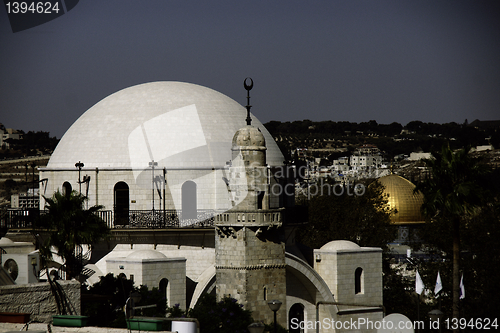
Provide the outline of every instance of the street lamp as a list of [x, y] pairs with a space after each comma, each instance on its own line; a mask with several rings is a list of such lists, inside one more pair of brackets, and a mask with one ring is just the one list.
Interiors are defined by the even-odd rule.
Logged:
[[154, 197], [155, 195], [154, 190], [155, 192], [154, 183], [154, 168], [159, 164], [153, 160], [150, 163], [149, 161], [149, 166], [152, 167], [152, 205], [153, 215], [154, 213]]
[[277, 333], [277, 312], [280, 308], [282, 304], [282, 302], [278, 300], [272, 300], [268, 302], [269, 309], [270, 308], [274, 313], [274, 333]]
[[78, 176], [79, 190], [80, 196], [81, 194], [81, 179], [80, 177], [81, 173], [81, 169], [85, 166], [83, 165], [85, 164], [80, 161], [76, 163], [75, 166], [76, 167], [78, 168]]
[[264, 331], [265, 325], [261, 322], [254, 322], [247, 327], [250, 333], [261, 333]]

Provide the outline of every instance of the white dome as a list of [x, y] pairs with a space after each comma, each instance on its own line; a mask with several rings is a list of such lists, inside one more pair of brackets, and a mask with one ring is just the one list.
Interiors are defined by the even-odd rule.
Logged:
[[10, 239], [6, 237], [2, 237], [0, 240], [0, 244], [3, 245], [10, 245], [15, 243]]
[[335, 251], [340, 250], [355, 250], [360, 249], [360, 246], [353, 242], [345, 240], [334, 240], [336, 241], [331, 241], [321, 247], [321, 250]]
[[163, 253], [153, 250], [136, 250], [127, 256], [127, 259], [162, 259], [167, 258]]
[[[51, 157], [46, 168], [75, 168], [75, 163], [79, 161], [85, 164], [85, 168], [144, 168], [154, 159], [160, 168], [190, 168], [221, 167], [231, 159], [231, 147], [234, 134], [245, 125], [246, 110], [234, 100], [214, 90], [198, 85], [179, 82], [153, 82], [130, 87], [117, 92], [103, 99], [84, 113], [68, 130], [63, 136]], [[267, 163], [272, 166], [282, 165], [284, 158], [272, 137], [259, 120], [252, 116], [252, 124], [261, 130], [267, 142]]]

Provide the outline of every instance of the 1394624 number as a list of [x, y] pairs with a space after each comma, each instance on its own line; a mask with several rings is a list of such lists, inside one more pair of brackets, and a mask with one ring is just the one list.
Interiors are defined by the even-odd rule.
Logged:
[[497, 330], [499, 326], [498, 323], [497, 318], [473, 318], [469, 319], [463, 318], [449, 318], [444, 321], [447, 329], [453, 330], [455, 329], [466, 330], [464, 329], [481, 330], [487, 330], [492, 329]]
[[60, 10], [58, 1], [43, 1], [37, 2], [33, 1], [31, 2], [9, 2], [5, 3], [8, 14], [22, 14], [31, 13], [36, 14], [48, 14], [59, 13]]

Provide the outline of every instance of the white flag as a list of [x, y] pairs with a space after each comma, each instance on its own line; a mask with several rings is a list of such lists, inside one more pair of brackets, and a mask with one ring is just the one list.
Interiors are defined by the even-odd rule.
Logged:
[[460, 285], [460, 295], [459, 299], [464, 299], [465, 297], [465, 289], [463, 281], [463, 273], [461, 278]]
[[442, 284], [439, 271], [438, 271], [436, 283], [434, 292], [436, 296], [442, 289]]
[[423, 291], [425, 286], [417, 270], [416, 275], [415, 289], [416, 293], [420, 295]]

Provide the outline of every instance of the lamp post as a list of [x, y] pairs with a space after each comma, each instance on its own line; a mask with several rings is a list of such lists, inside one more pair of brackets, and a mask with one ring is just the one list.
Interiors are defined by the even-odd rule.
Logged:
[[254, 322], [247, 327], [250, 333], [261, 333], [264, 331], [265, 325], [261, 322]]
[[154, 168], [159, 164], [153, 160], [150, 163], [149, 161], [149, 166], [152, 167], [152, 210], [154, 215], [154, 200], [155, 192], [154, 194], [155, 189], [154, 184]]
[[282, 304], [282, 302], [278, 300], [272, 300], [268, 302], [269, 309], [270, 308], [274, 313], [274, 333], [277, 333], [277, 312], [280, 308]]
[[81, 194], [81, 179], [80, 177], [81, 173], [81, 169], [85, 166], [83, 165], [85, 164], [80, 161], [76, 163], [75, 166], [76, 167], [78, 168], [78, 176], [79, 190], [80, 196]]

